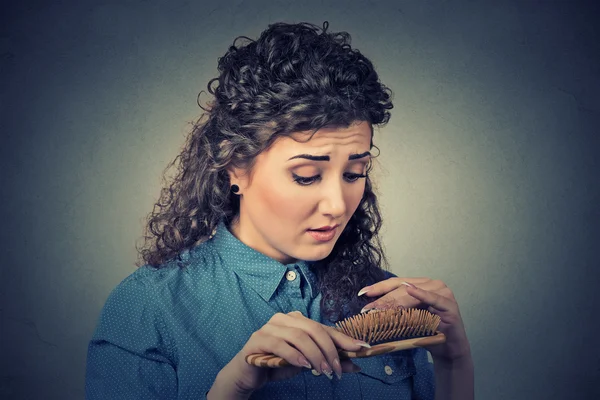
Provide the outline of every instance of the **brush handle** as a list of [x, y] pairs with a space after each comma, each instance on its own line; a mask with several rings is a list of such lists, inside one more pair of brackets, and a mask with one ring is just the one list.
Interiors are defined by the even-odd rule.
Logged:
[[[412, 348], [430, 346], [440, 344], [445, 342], [446, 338], [444, 334], [439, 332], [432, 336], [407, 339], [375, 345], [370, 348], [365, 348], [355, 352], [350, 351], [338, 350], [341, 359], [369, 357]], [[251, 365], [270, 368], [278, 368], [290, 365], [286, 360], [278, 356], [271, 354], [251, 354], [246, 357], [246, 362]]]

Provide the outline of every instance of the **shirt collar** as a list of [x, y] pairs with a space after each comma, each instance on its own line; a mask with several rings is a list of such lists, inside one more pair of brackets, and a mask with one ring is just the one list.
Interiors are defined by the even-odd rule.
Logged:
[[309, 262], [299, 260], [299, 261], [285, 265], [280, 262], [257, 251], [248, 246], [235, 237], [227, 228], [224, 221], [220, 221], [214, 235], [211, 240], [223, 262], [235, 272], [241, 279], [261, 296], [265, 301], [269, 301], [279, 285], [288, 269], [293, 269], [296, 265], [310, 287], [310, 290], [314, 298], [316, 295], [316, 281], [315, 276], [310, 269]]

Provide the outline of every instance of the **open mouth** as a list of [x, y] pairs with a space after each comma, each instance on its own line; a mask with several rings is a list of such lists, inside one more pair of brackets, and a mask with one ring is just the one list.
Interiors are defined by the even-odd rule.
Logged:
[[320, 242], [326, 242], [332, 240], [335, 236], [337, 229], [337, 225], [332, 227], [323, 227], [316, 229], [309, 229], [308, 232], [314, 239]]
[[313, 229], [309, 229], [309, 231], [322, 232], [328, 232], [336, 229], [339, 225], [336, 225], [332, 226], [325, 226], [318, 228]]

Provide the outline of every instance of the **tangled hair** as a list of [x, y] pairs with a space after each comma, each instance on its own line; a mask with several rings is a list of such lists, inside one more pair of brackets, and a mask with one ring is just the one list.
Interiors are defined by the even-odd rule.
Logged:
[[[231, 194], [228, 167], [252, 168], [256, 157], [279, 137], [302, 131], [311, 133], [308, 139], [323, 127], [347, 127], [359, 121], [368, 121], [373, 133], [373, 125], [384, 126], [390, 119], [391, 90], [381, 84], [372, 63], [357, 50], [350, 47], [351, 36], [346, 32], [327, 33], [328, 22], [324, 21], [323, 28], [307, 23], [274, 23], [255, 41], [244, 36], [237, 37], [224, 56], [218, 59], [219, 76], [209, 81], [207, 88], [214, 100], [201, 107], [205, 112], [194, 124], [181, 153], [168, 165], [167, 170], [177, 163], [177, 173], [166, 186], [148, 218], [143, 247], [138, 249], [141, 260], [136, 264], [160, 267], [168, 260], [177, 257], [181, 265], [180, 252], [208, 239], [221, 220], [233, 221], [239, 214], [239, 196]], [[356, 211], [351, 218], [329, 256], [312, 264], [322, 295], [321, 308], [332, 322], [344, 314], [356, 312], [367, 301], [355, 295], [361, 287], [383, 279], [387, 264], [378, 235], [381, 225], [381, 217], [371, 181], [367, 175], [364, 194]], [[239, 38], [249, 40], [245, 45], [235, 46]]]

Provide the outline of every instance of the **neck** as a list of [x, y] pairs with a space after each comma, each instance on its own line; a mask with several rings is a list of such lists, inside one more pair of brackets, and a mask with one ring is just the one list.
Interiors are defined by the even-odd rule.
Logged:
[[254, 228], [249, 221], [244, 221], [244, 218], [240, 214], [233, 219], [231, 221], [227, 227], [230, 232], [241, 242], [253, 249], [267, 256], [276, 260], [285, 265], [296, 262], [297, 260], [293, 259], [286, 255], [282, 254], [271, 248]]

